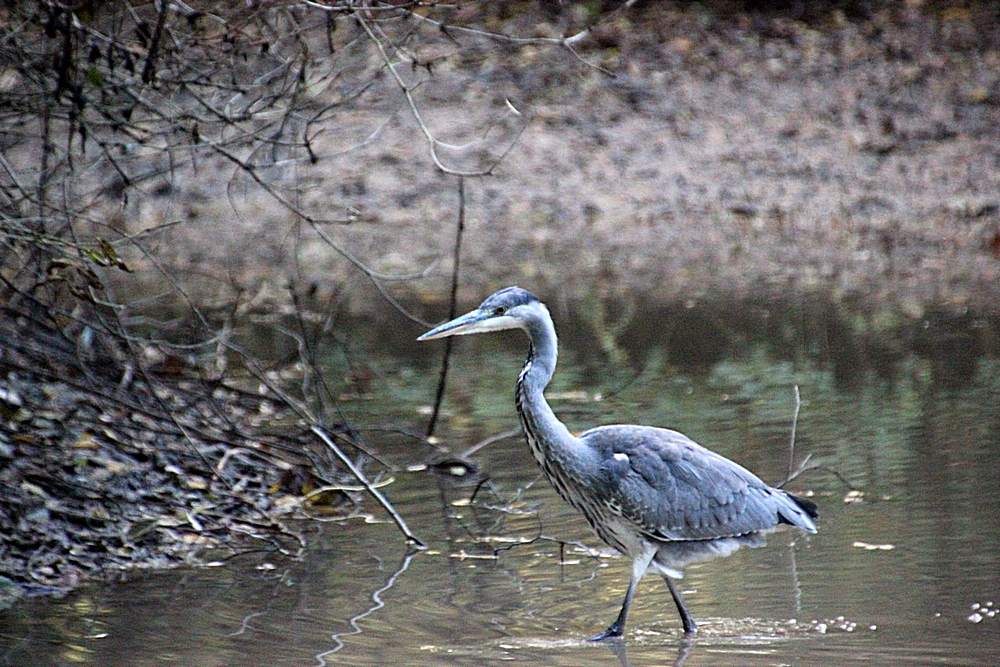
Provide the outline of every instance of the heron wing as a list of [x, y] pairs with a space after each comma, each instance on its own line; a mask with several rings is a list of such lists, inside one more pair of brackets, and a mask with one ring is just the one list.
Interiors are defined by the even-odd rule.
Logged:
[[779, 523], [791, 523], [815, 532], [812, 522], [785, 492], [770, 487], [745, 468], [699, 445], [680, 433], [665, 429], [636, 426], [606, 426], [591, 430], [579, 436], [600, 459], [600, 468], [593, 482], [600, 500], [607, 509], [629, 520], [648, 536], [660, 540], [700, 540], [739, 536], [773, 528]]

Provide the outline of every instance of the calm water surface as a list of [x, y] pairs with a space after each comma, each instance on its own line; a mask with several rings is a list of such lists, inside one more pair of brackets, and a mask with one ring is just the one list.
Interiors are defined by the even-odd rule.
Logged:
[[[965, 386], [942, 388], [934, 379], [935, 368], [915, 358], [903, 362], [894, 378], [853, 382], [847, 390], [821, 358], [775, 361], [772, 354], [749, 349], [691, 375], [653, 353], [640, 363], [623, 361], [591, 367], [569, 348], [550, 390], [557, 413], [575, 429], [622, 420], [675, 427], [777, 484], [787, 472], [794, 385], [803, 396], [794, 453], [822, 465], [790, 482], [789, 489], [813, 495], [821, 510], [818, 535], [777, 534], [767, 546], [689, 569], [681, 587], [701, 630], [693, 641], [683, 641], [677, 615], [663, 581], [649, 576], [640, 586], [623, 646], [591, 644], [584, 639], [613, 621], [628, 581], [628, 561], [612, 555], [543, 480], [520, 437], [499, 440], [472, 457], [489, 482], [468, 505], [476, 480], [420, 471], [399, 473], [387, 492], [429, 551], [409, 553], [392, 525], [356, 519], [325, 523], [299, 562], [267, 552], [242, 556], [222, 567], [155, 573], [130, 573], [120, 582], [90, 586], [64, 600], [30, 600], [0, 614], [0, 664], [21, 665], [621, 665], [999, 665], [1000, 657], [1000, 391], [997, 363], [984, 359]], [[511, 393], [523, 354], [522, 341], [513, 336], [458, 343], [440, 437], [453, 453], [516, 426]], [[381, 360], [372, 389], [378, 399], [350, 401], [345, 407], [354, 422], [418, 425], [433, 389], [434, 365], [426, 354], [420, 361]], [[396, 435], [373, 432], [368, 440], [402, 469], [431, 455], [429, 448]]]

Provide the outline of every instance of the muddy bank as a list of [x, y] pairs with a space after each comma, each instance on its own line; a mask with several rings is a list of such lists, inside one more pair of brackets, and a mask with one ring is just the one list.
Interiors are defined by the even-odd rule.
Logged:
[[[437, 149], [442, 163], [453, 169], [475, 170], [499, 161], [489, 175], [467, 179], [467, 230], [463, 241], [462, 296], [471, 303], [501, 284], [516, 284], [568, 298], [631, 295], [668, 302], [714, 292], [750, 295], [796, 291], [917, 319], [932, 306], [994, 308], [1000, 283], [1000, 47], [996, 6], [909, 2], [872, 7], [826, 4], [794, 13], [722, 3], [647, 3], [622, 13], [575, 47], [580, 58], [556, 45], [506, 43], [465, 34], [447, 38], [423, 25], [414, 58], [433, 57], [434, 66], [402, 68], [430, 133], [461, 150]], [[312, 146], [317, 162], [287, 160], [262, 169], [269, 179], [299, 186], [302, 209], [340, 222], [323, 227], [323, 234], [376, 271], [397, 276], [431, 269], [423, 279], [384, 283], [390, 293], [404, 300], [438, 300], [448, 283], [457, 212], [457, 179], [435, 169], [424, 138], [392, 77], [382, 76], [358, 99], [345, 104]], [[204, 302], [224, 303], [239, 292], [247, 308], [285, 302], [288, 278], [336, 296], [353, 311], [364, 310], [380, 298], [357, 271], [308, 225], [289, 225], [289, 215], [220, 163], [218, 172], [202, 168], [197, 179], [176, 179], [156, 196], [131, 202], [130, 231], [175, 218], [186, 220], [157, 244], [158, 256]], [[547, 12], [536, 9], [478, 18], [508, 35], [571, 35], [586, 17], [579, 7]], [[344, 23], [334, 35], [341, 55], [358, 43], [360, 27]], [[332, 87], [315, 91], [317, 105], [343, 93]], [[156, 276], [129, 276], [132, 287]]]
[[[0, 586], [0, 607], [22, 594], [60, 594], [90, 578], [116, 575], [133, 568], [160, 568], [221, 562], [247, 551], [279, 551], [296, 554], [316, 528], [307, 522], [305, 493], [319, 485], [324, 469], [333, 480], [338, 473], [311, 456], [308, 442], [295, 436], [295, 422], [277, 402], [203, 379], [182, 364], [151, 366], [109, 382], [115, 365], [107, 359], [90, 366], [59, 364], [60, 350], [48, 350], [48, 363], [34, 356], [43, 350], [37, 331], [28, 341], [8, 319], [0, 328]], [[354, 507], [347, 495], [338, 494], [336, 506]], [[271, 428], [274, 421], [286, 424], [282, 429]]]

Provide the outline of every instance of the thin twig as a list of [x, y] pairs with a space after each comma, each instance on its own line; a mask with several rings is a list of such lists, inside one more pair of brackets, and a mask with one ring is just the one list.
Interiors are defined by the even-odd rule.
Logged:
[[[510, 146], [496, 159], [487, 168], [475, 171], [464, 171], [448, 167], [442, 162], [438, 153], [439, 147], [455, 150], [461, 150], [475, 144], [478, 140], [464, 146], [447, 145], [436, 138], [427, 125], [413, 95], [413, 91], [417, 86], [410, 86], [405, 83], [396, 68], [397, 64], [393, 62], [386, 51], [382, 41], [374, 32], [366, 19], [358, 12], [354, 16], [359, 25], [363, 29], [375, 46], [380, 55], [386, 70], [390, 73], [403, 94], [411, 114], [428, 143], [429, 152], [435, 167], [443, 173], [458, 176], [484, 176], [490, 174], [505, 157], [509, 151]], [[517, 134], [511, 146], [519, 140], [521, 133]]]
[[[449, 34], [450, 31], [465, 33], [496, 41], [520, 45], [534, 45], [543, 44], [564, 47], [577, 59], [586, 66], [591, 67], [612, 78], [617, 77], [613, 72], [589, 62], [580, 55], [572, 46], [588, 37], [600, 25], [609, 21], [635, 4], [636, 0], [627, 0], [614, 10], [599, 18], [595, 22], [573, 35], [559, 38], [549, 37], [514, 37], [498, 33], [462, 26], [450, 25], [412, 11], [408, 11], [409, 15], [415, 19], [433, 25], [454, 41]], [[312, 6], [323, 7], [317, 3], [308, 2]]]
[[479, 442], [460, 454], [459, 457], [463, 459], [468, 458], [480, 450], [496, 442], [518, 435], [521, 431], [520, 426], [489, 437]]
[[385, 280], [406, 280], [424, 276], [436, 265], [436, 261], [418, 274], [410, 276], [390, 276], [378, 273], [359, 260], [343, 246], [336, 243], [326, 234], [321, 225], [322, 221], [308, 214], [304, 210], [267, 183], [253, 166], [226, 149], [220, 144], [207, 142], [212, 149], [235, 164], [241, 172], [246, 174], [287, 210], [307, 222], [326, 244], [361, 271], [371, 282], [383, 298], [399, 312], [412, 321], [427, 326], [425, 322], [411, 313], [389, 294], [381, 282]]
[[382, 494], [365, 476], [326, 433], [323, 429], [316, 425], [311, 425], [310, 430], [318, 436], [361, 484], [365, 489], [386, 511], [402, 532], [408, 543], [418, 549], [426, 549], [427, 545], [411, 531], [402, 517]]
[[793, 475], [795, 442], [796, 438], [797, 422], [801, 405], [799, 388], [796, 383], [793, 387], [795, 403], [791, 428], [789, 447], [788, 475], [787, 480], [791, 480]]
[[[457, 292], [458, 288], [461, 250], [461, 243], [464, 230], [465, 212], [465, 184], [464, 177], [459, 177], [459, 207], [457, 227], [453, 258], [453, 270], [448, 319], [452, 321], [457, 315]], [[428, 438], [432, 436], [438, 419], [445, 391], [452, 347], [454, 337], [448, 337], [446, 341], [436, 395], [430, 420], [428, 425], [426, 434]]]
[[161, 2], [156, 25], [150, 43], [147, 56], [142, 74], [142, 81], [147, 84], [152, 82], [155, 76], [156, 61], [167, 14], [170, 8], [170, 3], [166, 2]]

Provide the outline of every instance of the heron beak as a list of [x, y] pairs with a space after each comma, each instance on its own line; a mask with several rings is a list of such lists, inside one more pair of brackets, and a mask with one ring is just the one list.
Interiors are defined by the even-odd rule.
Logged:
[[425, 341], [457, 335], [463, 335], [473, 333], [477, 333], [482, 330], [477, 325], [491, 317], [491, 313], [482, 311], [477, 309], [439, 326], [422, 335], [417, 338], [418, 341]]

